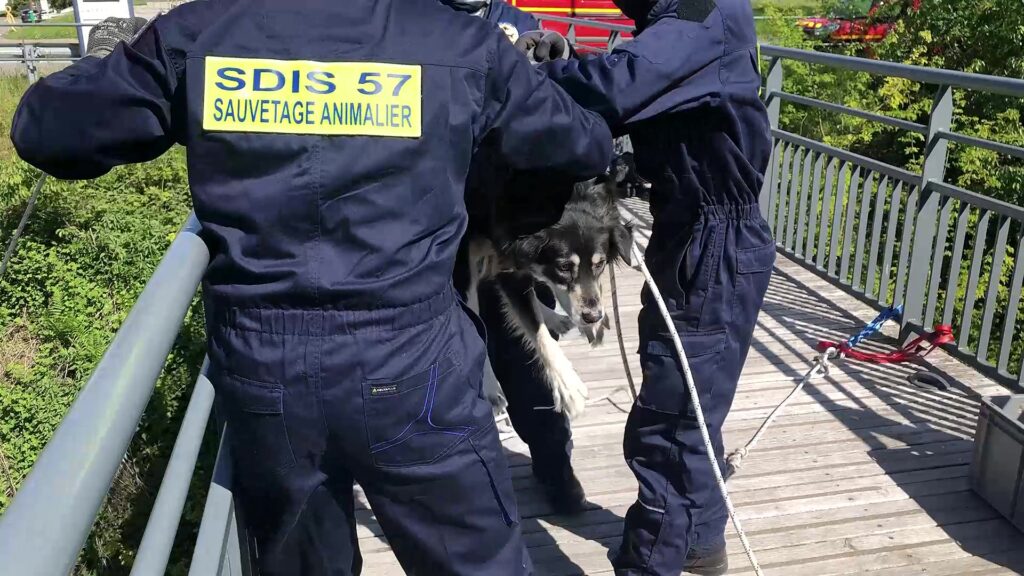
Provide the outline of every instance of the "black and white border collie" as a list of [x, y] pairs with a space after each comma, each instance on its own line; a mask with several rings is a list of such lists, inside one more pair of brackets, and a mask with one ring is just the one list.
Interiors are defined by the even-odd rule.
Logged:
[[[487, 215], [470, 224], [468, 251], [469, 270], [466, 290], [467, 304], [479, 313], [478, 286], [481, 281], [494, 280], [501, 296], [507, 326], [521, 338], [539, 360], [554, 397], [554, 409], [574, 419], [584, 411], [588, 389], [552, 335], [566, 333], [577, 327], [595, 347], [602, 342], [604, 332], [609, 326], [604, 306], [602, 281], [608, 266], [621, 261], [631, 265], [632, 229], [622, 222], [617, 207], [621, 174], [613, 170], [605, 176], [572, 185], [571, 194], [557, 222], [528, 234], [521, 234], [523, 223], [536, 221], [537, 213], [551, 208], [519, 205], [514, 211], [492, 204]], [[488, 360], [485, 367], [484, 390], [497, 411], [505, 407], [506, 401]], [[565, 316], [540, 302], [534, 290], [536, 280], [550, 286]]]

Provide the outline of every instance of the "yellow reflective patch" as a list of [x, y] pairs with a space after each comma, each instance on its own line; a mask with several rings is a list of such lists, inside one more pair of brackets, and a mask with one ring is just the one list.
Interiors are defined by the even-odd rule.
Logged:
[[422, 81], [421, 66], [365, 62], [325, 62], [213, 57], [206, 57], [202, 128], [208, 131], [340, 136], [345, 135], [419, 138], [422, 130]]

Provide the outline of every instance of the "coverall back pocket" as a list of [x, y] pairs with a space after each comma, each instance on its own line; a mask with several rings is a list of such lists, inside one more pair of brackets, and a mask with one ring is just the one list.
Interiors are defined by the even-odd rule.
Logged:
[[467, 424], [472, 422], [470, 405], [478, 400], [476, 391], [462, 381], [458, 365], [450, 356], [446, 356], [421, 372], [405, 378], [394, 380], [371, 380], [364, 382], [362, 391], [365, 423], [369, 442], [369, 450], [374, 464], [380, 467], [404, 467], [427, 464], [438, 460], [474, 431], [475, 427]]
[[284, 390], [280, 384], [261, 382], [228, 373], [223, 373], [216, 391], [222, 398], [233, 451], [245, 474], [256, 474], [268, 468], [278, 471], [292, 467], [296, 462], [288, 436], [284, 412]]

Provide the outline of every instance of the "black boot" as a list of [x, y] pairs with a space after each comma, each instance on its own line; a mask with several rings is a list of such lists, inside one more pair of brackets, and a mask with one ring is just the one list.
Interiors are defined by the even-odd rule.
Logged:
[[726, 575], [728, 568], [728, 561], [727, 548], [724, 546], [716, 550], [708, 551], [702, 551], [692, 550], [688, 553], [685, 566], [685, 572], [701, 576], [717, 576]]
[[541, 470], [534, 464], [533, 473], [541, 486], [549, 503], [558, 515], [577, 515], [584, 512], [589, 508], [584, 489], [576, 477], [570, 465], [563, 467], [556, 474], [542, 469]]

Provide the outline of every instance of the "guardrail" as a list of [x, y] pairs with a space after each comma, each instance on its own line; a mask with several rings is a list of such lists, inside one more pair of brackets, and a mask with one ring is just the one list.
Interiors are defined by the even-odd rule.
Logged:
[[[81, 49], [77, 39], [70, 39], [63, 41], [12, 40], [0, 39], [0, 53], [6, 48], [12, 48], [21, 52], [16, 57], [0, 55], [0, 64], [9, 63], [24, 64], [26, 74], [30, 83], [35, 82], [38, 78], [39, 65], [47, 63], [68, 63], [76, 61], [81, 58]], [[0, 30], [10, 28], [20, 28], [27, 29], [36, 27], [45, 28], [80, 28], [90, 26], [94, 26], [97, 22], [66, 22], [56, 23], [42, 22], [38, 23], [24, 23], [18, 24], [0, 23]]]
[[[1010, 386], [1024, 384], [1024, 365], [1011, 366], [1014, 342], [1022, 336], [1016, 326], [1024, 277], [1024, 209], [944, 182], [949, 142], [976, 147], [1017, 158], [1024, 158], [1024, 148], [952, 131], [954, 90], [967, 90], [1024, 98], [1024, 80], [946, 70], [763, 45], [761, 55], [769, 59], [765, 96], [775, 140], [770, 168], [761, 195], [762, 210], [776, 232], [779, 248], [863, 299], [882, 305], [904, 304], [903, 335], [928, 330], [937, 322], [953, 325], [958, 342], [946, 349], [984, 373]], [[783, 63], [788, 60], [905, 79], [936, 87], [928, 123], [919, 124], [783, 91]], [[922, 170], [912, 172], [778, 129], [783, 101], [865, 119], [925, 136]]]
[[[199, 223], [191, 216], [172, 244], [90, 378], [26, 478], [0, 521], [0, 553], [3, 574], [26, 576], [68, 574], [73, 567], [143, 413], [207, 265], [210, 256], [206, 245], [197, 235]], [[201, 375], [195, 387], [139, 552], [139, 566], [154, 567], [165, 565], [180, 515], [214, 394], [205, 377]], [[163, 568], [145, 574], [162, 574]]]

